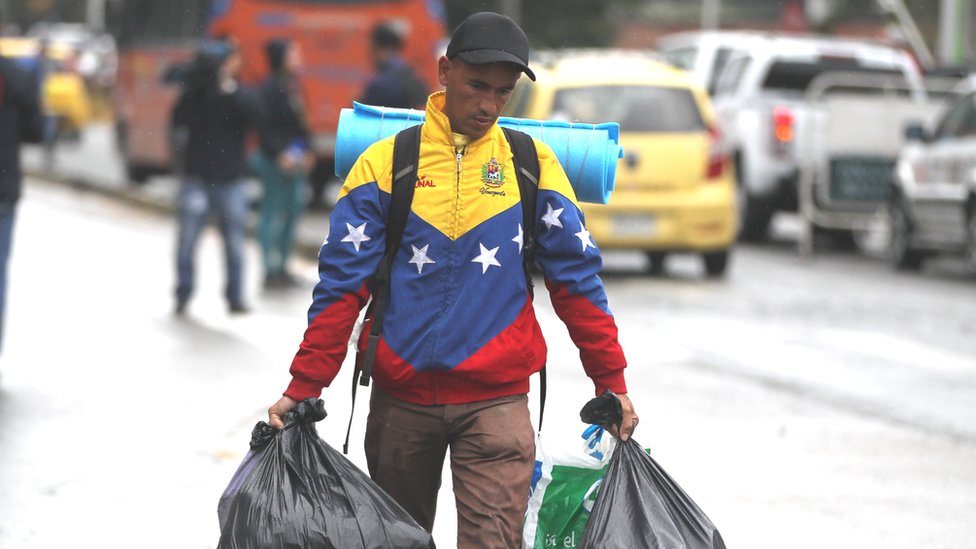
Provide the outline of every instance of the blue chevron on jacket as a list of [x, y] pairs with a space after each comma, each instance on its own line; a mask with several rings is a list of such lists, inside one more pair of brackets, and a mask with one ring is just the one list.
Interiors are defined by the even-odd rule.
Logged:
[[[521, 204], [510, 147], [497, 124], [487, 135], [456, 150], [447, 119], [441, 110], [443, 93], [431, 95], [422, 132], [418, 180], [404, 235], [393, 262], [391, 291], [373, 375], [377, 386], [397, 398], [422, 404], [467, 402], [527, 392], [529, 375], [544, 366], [547, 348], [534, 313], [522, 266], [524, 231]], [[385, 229], [390, 203], [393, 137], [374, 144], [361, 156], [347, 178], [331, 218], [329, 233], [319, 253], [320, 279], [314, 291], [307, 332], [292, 366], [293, 380], [285, 394], [297, 399], [317, 395], [335, 376], [345, 356], [346, 344], [360, 311], [368, 301], [367, 283], [379, 265], [385, 250]], [[540, 181], [536, 206], [537, 256], [555, 307], [581, 352], [583, 366], [599, 390], [626, 392], [622, 373], [625, 363], [599, 272], [602, 265], [598, 248], [591, 239], [569, 182], [548, 146], [536, 140], [540, 164]]]

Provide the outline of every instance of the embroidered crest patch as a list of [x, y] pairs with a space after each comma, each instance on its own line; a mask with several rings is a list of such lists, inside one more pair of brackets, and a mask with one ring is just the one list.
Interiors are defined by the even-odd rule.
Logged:
[[494, 157], [489, 162], [485, 162], [482, 166], [482, 182], [487, 186], [493, 188], [500, 187], [504, 182], [504, 168]]

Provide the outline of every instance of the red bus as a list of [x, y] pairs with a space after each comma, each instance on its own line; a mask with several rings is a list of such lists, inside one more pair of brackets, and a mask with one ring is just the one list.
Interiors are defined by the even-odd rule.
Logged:
[[432, 89], [438, 89], [435, 61], [445, 46], [445, 27], [442, 0], [109, 0], [109, 27], [113, 29], [119, 48], [119, 72], [113, 101], [116, 118], [118, 143], [131, 180], [142, 180], [151, 173], [167, 171], [171, 163], [167, 135], [170, 110], [180, 89], [163, 81], [162, 72], [171, 64], [189, 59], [200, 42], [207, 37], [224, 36], [235, 38], [240, 45], [244, 60], [243, 79], [246, 85], [259, 82], [268, 72], [263, 48], [268, 39], [285, 37], [300, 45], [305, 63], [300, 79], [320, 161], [311, 178], [320, 187], [332, 175], [335, 137], [339, 111], [358, 97], [373, 72], [369, 52], [369, 36], [375, 24], [389, 23], [405, 32], [404, 57]]

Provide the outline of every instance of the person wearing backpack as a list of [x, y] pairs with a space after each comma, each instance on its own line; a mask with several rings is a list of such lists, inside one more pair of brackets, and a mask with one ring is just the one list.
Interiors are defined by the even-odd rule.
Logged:
[[[20, 159], [20, 143], [25, 142], [39, 143], [43, 133], [39, 80], [33, 75], [19, 68], [13, 61], [0, 56], [0, 345], [3, 337], [7, 266], [11, 248], [16, 211], [21, 192], [22, 178]], [[3, 9], [0, 5], [0, 29], [4, 28]]]
[[359, 102], [367, 105], [397, 108], [422, 108], [429, 92], [427, 86], [418, 76], [414, 70], [402, 57], [403, 40], [400, 34], [388, 23], [382, 23], [375, 26], [371, 34], [370, 53], [374, 66], [377, 72], [367, 84]]
[[[331, 217], [330, 230], [320, 252], [320, 280], [314, 291], [307, 331], [290, 368], [292, 379], [282, 397], [269, 408], [269, 424], [283, 429], [282, 416], [304, 398], [318, 397], [337, 375], [360, 310], [373, 298], [367, 315], [372, 325], [362, 329], [354, 381], [374, 379], [364, 448], [371, 477], [426, 529], [432, 531], [444, 457], [449, 452], [458, 516], [458, 548], [518, 548], [535, 457], [535, 436], [527, 404], [530, 374], [544, 370], [547, 348], [533, 309], [527, 257], [539, 263], [555, 310], [567, 326], [598, 395], [608, 389], [620, 395], [624, 416], [621, 438], [627, 439], [638, 421], [624, 379], [625, 360], [600, 277], [601, 257], [586, 228], [571, 185], [551, 149], [541, 141], [527, 140], [534, 153], [526, 157], [525, 141], [499, 127], [497, 120], [522, 72], [534, 80], [528, 61], [528, 42], [522, 30], [509, 18], [489, 11], [470, 15], [453, 33], [446, 55], [438, 60], [439, 81], [446, 89], [428, 97], [425, 121], [412, 142], [409, 130], [370, 146], [351, 169]], [[414, 193], [404, 206], [403, 183]]]

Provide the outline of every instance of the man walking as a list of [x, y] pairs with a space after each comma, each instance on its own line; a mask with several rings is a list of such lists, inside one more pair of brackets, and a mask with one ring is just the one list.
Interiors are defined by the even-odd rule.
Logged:
[[223, 40], [204, 44], [190, 70], [184, 89], [172, 113], [175, 155], [182, 167], [184, 177], [178, 197], [179, 232], [177, 250], [177, 283], [175, 313], [184, 315], [195, 284], [195, 254], [200, 235], [211, 213], [215, 215], [223, 239], [226, 268], [225, 296], [231, 314], [243, 314], [249, 311], [243, 299], [243, 270], [246, 217], [248, 213], [248, 202], [245, 190], [245, 135], [256, 119], [252, 102], [238, 84], [237, 78], [241, 63], [240, 54], [231, 42]]
[[[11, 61], [0, 56], [0, 350], [2, 346], [8, 260], [10, 255], [17, 204], [21, 193], [22, 175], [20, 163], [20, 142], [25, 141], [38, 142], [42, 136], [42, 121], [40, 112], [38, 80], [32, 75], [20, 69]], [[4, 24], [2, 6], [0, 6], [0, 30]]]
[[[535, 456], [534, 433], [527, 404], [530, 376], [545, 365], [547, 349], [536, 317], [522, 261], [526, 236], [512, 150], [497, 120], [522, 72], [535, 79], [527, 63], [529, 47], [524, 33], [511, 19], [488, 11], [469, 16], [453, 33], [446, 55], [438, 60], [439, 80], [446, 90], [429, 96], [421, 138], [417, 185], [401, 243], [392, 265], [390, 295], [373, 371], [374, 381], [364, 445], [371, 477], [425, 528], [432, 530], [443, 461], [449, 449], [457, 507], [459, 548], [518, 548]], [[303, 342], [291, 366], [292, 379], [282, 398], [269, 409], [269, 423], [280, 428], [283, 414], [304, 398], [318, 396], [337, 374], [359, 311], [370, 297], [367, 285], [383, 259], [392, 183], [393, 137], [372, 145], [353, 166], [332, 214], [330, 232], [320, 252], [320, 275]], [[600, 277], [602, 258], [587, 232], [570, 183], [550, 148], [535, 140], [540, 170], [535, 208], [535, 254], [556, 311], [567, 326], [597, 393], [610, 389], [620, 395], [624, 412], [623, 433], [610, 432], [627, 439], [637, 421], [624, 381], [625, 361]]]
[[367, 85], [358, 102], [369, 105], [398, 108], [420, 108], [427, 98], [428, 88], [420, 79], [414, 70], [402, 57], [403, 38], [388, 22], [375, 26], [371, 35], [370, 52], [376, 73]]

